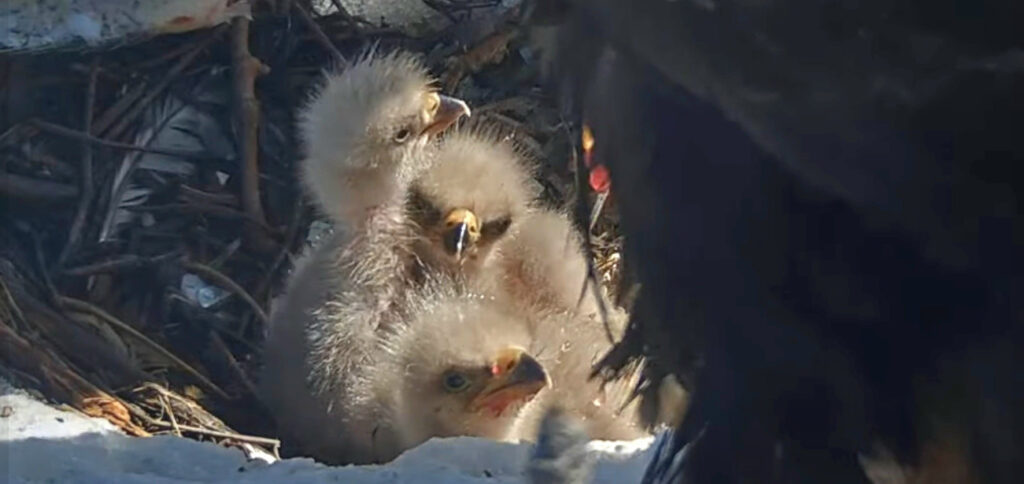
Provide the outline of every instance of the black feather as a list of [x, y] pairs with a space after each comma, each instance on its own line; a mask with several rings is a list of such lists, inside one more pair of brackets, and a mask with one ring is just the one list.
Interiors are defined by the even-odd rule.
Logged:
[[[626, 254], [642, 286], [625, 340], [603, 363], [615, 369], [639, 357], [647, 359], [650, 379], [673, 373], [693, 391], [687, 416], [659, 461], [670, 461], [686, 448], [679, 474], [662, 472], [666, 462], [653, 462], [648, 482], [868, 482], [860, 460], [881, 445], [906, 467], [962, 467], [981, 482], [1010, 483], [1024, 472], [1024, 446], [1011, 436], [1024, 433], [1024, 389], [1018, 369], [1024, 362], [1024, 339], [1020, 242], [1024, 240], [1024, 140], [1018, 133], [1024, 114], [1024, 36], [1002, 16], [1024, 14], [1022, 4], [1009, 2], [842, 2], [638, 1], [590, 0], [555, 2], [546, 9], [560, 25], [548, 50], [553, 84], [568, 106], [587, 120], [596, 135], [595, 161], [610, 168], [626, 239]], [[925, 458], [938, 448], [954, 448], [941, 462]]]

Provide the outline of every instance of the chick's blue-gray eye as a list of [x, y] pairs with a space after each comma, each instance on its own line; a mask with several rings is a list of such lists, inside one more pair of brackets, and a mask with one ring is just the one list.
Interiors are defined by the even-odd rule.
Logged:
[[450, 392], [457, 392], [463, 390], [469, 386], [469, 380], [463, 375], [457, 372], [447, 372], [443, 378], [443, 384], [446, 390]]
[[404, 142], [409, 139], [411, 134], [411, 130], [407, 128], [403, 128], [396, 132], [394, 138], [396, 142], [400, 143]]

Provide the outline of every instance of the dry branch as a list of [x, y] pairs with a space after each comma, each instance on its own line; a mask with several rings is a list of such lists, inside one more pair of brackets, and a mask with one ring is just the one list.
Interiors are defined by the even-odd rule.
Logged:
[[346, 58], [337, 48], [317, 23], [310, 13], [302, 6], [297, 2], [292, 2], [294, 9], [298, 11], [299, 15], [321, 45], [328, 51], [336, 65], [341, 66], [346, 65], [348, 62]]
[[[68, 239], [57, 260], [57, 267], [63, 266], [67, 259], [78, 244], [83, 232], [89, 207], [92, 201], [94, 193], [93, 172], [93, 150], [90, 143], [83, 141], [82, 146], [83, 151], [80, 178], [81, 193], [77, 210], [68, 235]], [[96, 93], [97, 75], [99, 70], [98, 58], [93, 58], [90, 64], [89, 78], [86, 96], [83, 124], [83, 134], [90, 137], [92, 130], [92, 122]]]
[[122, 402], [101, 390], [60, 361], [48, 354], [39, 342], [30, 342], [20, 336], [4, 321], [0, 320], [0, 354], [5, 364], [29, 375], [45, 386], [44, 393], [68, 404], [90, 416], [106, 419], [130, 435], [148, 437], [149, 433], [132, 422], [130, 412]]
[[513, 26], [506, 26], [485, 38], [475, 46], [463, 54], [451, 60], [449, 67], [442, 81], [443, 89], [447, 92], [453, 92], [464, 77], [468, 74], [475, 73], [487, 65], [500, 63], [507, 53], [509, 43], [519, 35], [519, 30]]
[[223, 286], [240, 297], [249, 305], [265, 327], [269, 322], [269, 317], [256, 300], [241, 286], [229, 277], [222, 273], [210, 267], [203, 264], [192, 262], [187, 262], [183, 265], [186, 269], [197, 273], [212, 280], [219, 285]]
[[[230, 432], [219, 431], [183, 425], [177, 426], [180, 431], [242, 442], [250, 443], [269, 446], [275, 448], [280, 446], [280, 441], [276, 439], [241, 434]], [[156, 420], [153, 424], [169, 428], [173, 428], [172, 424], [167, 422]]]
[[232, 60], [236, 118], [240, 130], [238, 144], [240, 153], [242, 181], [242, 204], [247, 215], [252, 219], [265, 224], [265, 218], [261, 201], [259, 181], [259, 150], [258, 137], [260, 118], [260, 106], [255, 94], [255, 78], [267, 68], [257, 59], [251, 55], [248, 47], [250, 21], [245, 18], [235, 18], [232, 23]]
[[117, 149], [166, 155], [181, 158], [201, 161], [217, 159], [205, 153], [198, 153], [180, 150], [160, 148], [144, 147], [131, 144], [111, 141], [95, 137], [91, 135], [58, 125], [35, 119], [30, 122], [32, 126], [52, 134], [73, 138], [89, 143]]
[[76, 186], [56, 182], [31, 178], [10, 173], [0, 173], [0, 195], [19, 200], [43, 202], [52, 201], [60, 201], [74, 198], [79, 195], [80, 191]]
[[92, 314], [119, 330], [124, 332], [146, 345], [176, 365], [183, 371], [193, 376], [209, 389], [225, 399], [230, 399], [227, 393], [201, 373], [186, 363], [171, 352], [144, 335], [133, 327], [125, 323], [93, 304], [67, 297], [59, 297], [59, 303], [69, 309]]
[[[132, 125], [147, 106], [169, 86], [187, 67], [193, 63], [200, 53], [204, 51], [219, 35], [222, 29], [218, 28], [198, 42], [193, 50], [186, 54], [162, 76], [160, 81], [123, 115], [119, 112], [111, 113], [109, 118], [105, 116], [95, 124], [95, 132], [108, 139], [118, 139], [128, 127]], [[120, 121], [106, 132], [104, 123], [108, 118], [111, 122], [118, 120]]]

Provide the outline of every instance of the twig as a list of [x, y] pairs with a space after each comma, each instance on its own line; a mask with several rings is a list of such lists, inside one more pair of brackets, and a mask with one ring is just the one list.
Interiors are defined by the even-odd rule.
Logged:
[[219, 268], [230, 258], [237, 253], [238, 249], [241, 247], [242, 241], [240, 238], [236, 238], [228, 244], [222, 251], [222, 252], [209, 262], [209, 265], [214, 268]]
[[[275, 447], [280, 446], [280, 441], [276, 439], [248, 435], [229, 432], [219, 431], [200, 428], [187, 425], [179, 425], [180, 430], [191, 433], [213, 437], [226, 439], [262, 445], [273, 446]], [[168, 428], [172, 428], [172, 424], [161, 420], [153, 420], [153, 425]]]
[[123, 402], [100, 389], [79, 374], [64, 362], [56, 359], [38, 345], [37, 341], [30, 342], [19, 335], [0, 319], [0, 347], [5, 349], [0, 355], [5, 365], [31, 375], [34, 379], [44, 384], [49, 395], [69, 403], [89, 416], [104, 418], [131, 435], [140, 436], [149, 436], [147, 432], [132, 422], [127, 407]]
[[180, 192], [180, 199], [187, 200], [195, 200], [212, 204], [218, 204], [233, 207], [238, 207], [238, 200], [236, 195], [231, 193], [214, 193], [208, 192], [194, 188], [186, 184], [179, 186]]
[[169, 418], [171, 422], [172, 427], [175, 434], [180, 437], [182, 436], [181, 430], [178, 425], [176, 418], [174, 414], [173, 409], [167, 400], [167, 398], [164, 394], [160, 393], [159, 396], [161, 404]]
[[305, 207], [302, 197], [298, 196], [294, 202], [291, 220], [287, 229], [282, 246], [262, 280], [256, 287], [255, 294], [260, 295], [264, 295], [268, 290], [273, 280], [275, 275], [283, 263], [294, 244], [302, 221]]
[[312, 32], [317, 41], [325, 48], [332, 57], [335, 63], [339, 66], [343, 66], [348, 64], [348, 60], [332, 42], [317, 23], [310, 13], [297, 2], [291, 1], [292, 5], [299, 13], [299, 15], [307, 26]]
[[[93, 149], [89, 142], [83, 141], [82, 146], [83, 152], [81, 170], [81, 192], [78, 207], [70, 229], [67, 241], [57, 260], [56, 267], [62, 267], [78, 244], [81, 238], [90, 205], [92, 201], [94, 192], [93, 169]], [[92, 128], [92, 123], [95, 101], [98, 68], [98, 57], [94, 57], [90, 63], [89, 80], [86, 95], [85, 108], [83, 124], [83, 132], [85, 136], [91, 136]]]
[[[262, 229], [268, 234], [277, 234], [277, 230], [251, 217], [246, 213], [240, 211], [223, 205], [218, 205], [203, 203], [173, 203], [171, 204], [125, 207], [126, 210], [134, 212], [165, 213], [170, 213], [179, 214], [184, 211], [225, 217], [243, 220]], [[273, 243], [268, 240], [267, 244]]]
[[442, 83], [445, 91], [452, 92], [467, 74], [475, 73], [487, 65], [496, 64], [502, 61], [507, 53], [509, 43], [517, 37], [520, 33], [518, 29], [512, 26], [506, 26], [486, 37], [473, 47], [450, 62], [451, 66], [445, 74]]
[[63, 270], [63, 274], [69, 276], [83, 276], [104, 273], [112, 273], [127, 270], [137, 269], [172, 259], [180, 255], [179, 251], [173, 251], [168, 253], [152, 257], [143, 257], [132, 254], [125, 255], [117, 258], [86, 265], [70, 268]]
[[239, 379], [250, 393], [253, 396], [258, 398], [259, 393], [255, 386], [231, 352], [220, 336], [215, 332], [210, 332], [211, 338], [215, 346], [223, 353], [231, 368]]
[[[24, 312], [25, 322], [31, 325], [32, 330], [54, 344], [59, 353], [81, 367], [96, 369], [102, 368], [104, 373], [118, 381], [133, 381], [146, 379], [147, 375], [132, 364], [120, 353], [111, 350], [110, 342], [100, 336], [91, 328], [85, 327], [74, 320], [68, 318], [53, 309], [58, 303], [51, 298], [45, 301], [38, 299], [24, 287], [18, 287], [26, 282], [8, 279], [7, 288], [18, 303], [20, 310]], [[12, 277], [19, 277], [15, 272]]]
[[218, 271], [206, 265], [195, 262], [185, 262], [184, 266], [187, 270], [195, 272], [202, 276], [212, 279], [216, 283], [224, 287], [237, 295], [250, 305], [254, 312], [264, 325], [269, 324], [269, 319], [267, 315], [258, 303], [248, 292], [229, 277]]
[[162, 53], [158, 56], [135, 64], [130, 67], [130, 72], [140, 72], [157, 66], [163, 63], [192, 51], [194, 46], [187, 42], [181, 44]]
[[[0, 304], [0, 307], [5, 309], [4, 313], [9, 313], [13, 323], [24, 325], [26, 322], [25, 316], [13, 295], [11, 293], [3, 277], [0, 277], [0, 290], [2, 290], [4, 297], [4, 304]], [[0, 313], [0, 316], [5, 316], [5, 314]]]
[[10, 198], [29, 201], [57, 201], [76, 197], [80, 191], [77, 186], [26, 177], [10, 173], [0, 172], [0, 194]]
[[459, 23], [459, 19], [454, 15], [450, 9], [447, 4], [443, 4], [436, 0], [422, 0], [422, 2], [433, 10], [440, 14], [444, 16], [453, 24]]
[[18, 222], [19, 228], [25, 232], [32, 241], [36, 263], [46, 291], [45, 297], [48, 302], [55, 303], [58, 295], [59, 294], [53, 281], [45, 258], [42, 240], [33, 228]]
[[165, 348], [153, 341], [133, 327], [125, 323], [98, 307], [88, 302], [64, 296], [58, 296], [58, 302], [66, 308], [78, 311], [91, 313], [109, 324], [139, 340], [172, 362], [184, 371], [190, 374], [211, 390], [226, 400], [231, 400], [227, 393], [199, 372]]
[[89, 143], [122, 150], [137, 151], [171, 156], [199, 161], [218, 160], [221, 158], [211, 156], [205, 153], [163, 148], [144, 147], [136, 145], [111, 141], [93, 136], [89, 134], [37, 119], [30, 120], [31, 125], [43, 131], [84, 141]]
[[528, 96], [521, 95], [517, 95], [485, 104], [473, 109], [474, 116], [479, 114], [486, 113], [493, 111], [499, 111], [526, 109], [536, 107], [537, 103], [534, 99]]
[[[117, 139], [130, 126], [135, 123], [136, 119], [151, 102], [167, 88], [196, 58], [214, 40], [219, 36], [223, 29], [218, 26], [210, 35], [198, 42], [195, 49], [186, 54], [162, 76], [161, 80], [136, 104], [108, 131], [103, 133], [103, 137], [109, 139]], [[97, 133], [102, 133], [97, 126]]]
[[249, 18], [237, 18], [232, 21], [232, 58], [235, 98], [235, 116], [240, 128], [239, 140], [242, 178], [242, 204], [249, 217], [261, 223], [266, 223], [261, 203], [259, 180], [259, 159], [258, 132], [260, 117], [260, 108], [254, 86], [257, 75], [266, 68], [262, 63], [250, 54], [248, 46], [249, 38]]
[[228, 328], [228, 326], [237, 325], [238, 321], [237, 319], [226, 320], [227, 318], [216, 314], [212, 314], [204, 310], [195, 302], [178, 294], [170, 293], [165, 296], [168, 303], [175, 302], [182, 305], [186, 311], [190, 311], [195, 315], [195, 319], [200, 319], [210, 324], [210, 327], [223, 335], [228, 336], [238, 343], [243, 345], [250, 353], [259, 354], [261, 349], [249, 341], [242, 335], [233, 330]]
[[351, 25], [348, 25], [358, 32], [362, 31], [361, 30], [360, 24], [367, 26], [375, 27], [375, 25], [363, 18], [352, 15], [343, 5], [340, 0], [331, 0], [332, 4], [335, 6], [337, 14], [343, 19]]
[[139, 99], [146, 93], [147, 85], [145, 82], [139, 84], [122, 96], [101, 114], [93, 124], [93, 132], [99, 135], [103, 133], [127, 110]]

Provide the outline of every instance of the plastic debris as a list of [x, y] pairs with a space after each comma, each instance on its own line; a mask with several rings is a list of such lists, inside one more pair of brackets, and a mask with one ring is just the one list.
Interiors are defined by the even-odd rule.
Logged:
[[306, 239], [306, 241], [310, 246], [314, 247], [318, 246], [321, 242], [333, 234], [333, 226], [328, 222], [320, 220], [316, 220], [311, 223]]
[[209, 308], [231, 296], [230, 292], [215, 286], [209, 284], [195, 274], [187, 273], [182, 277], [180, 289], [187, 299], [198, 304], [203, 308]]

